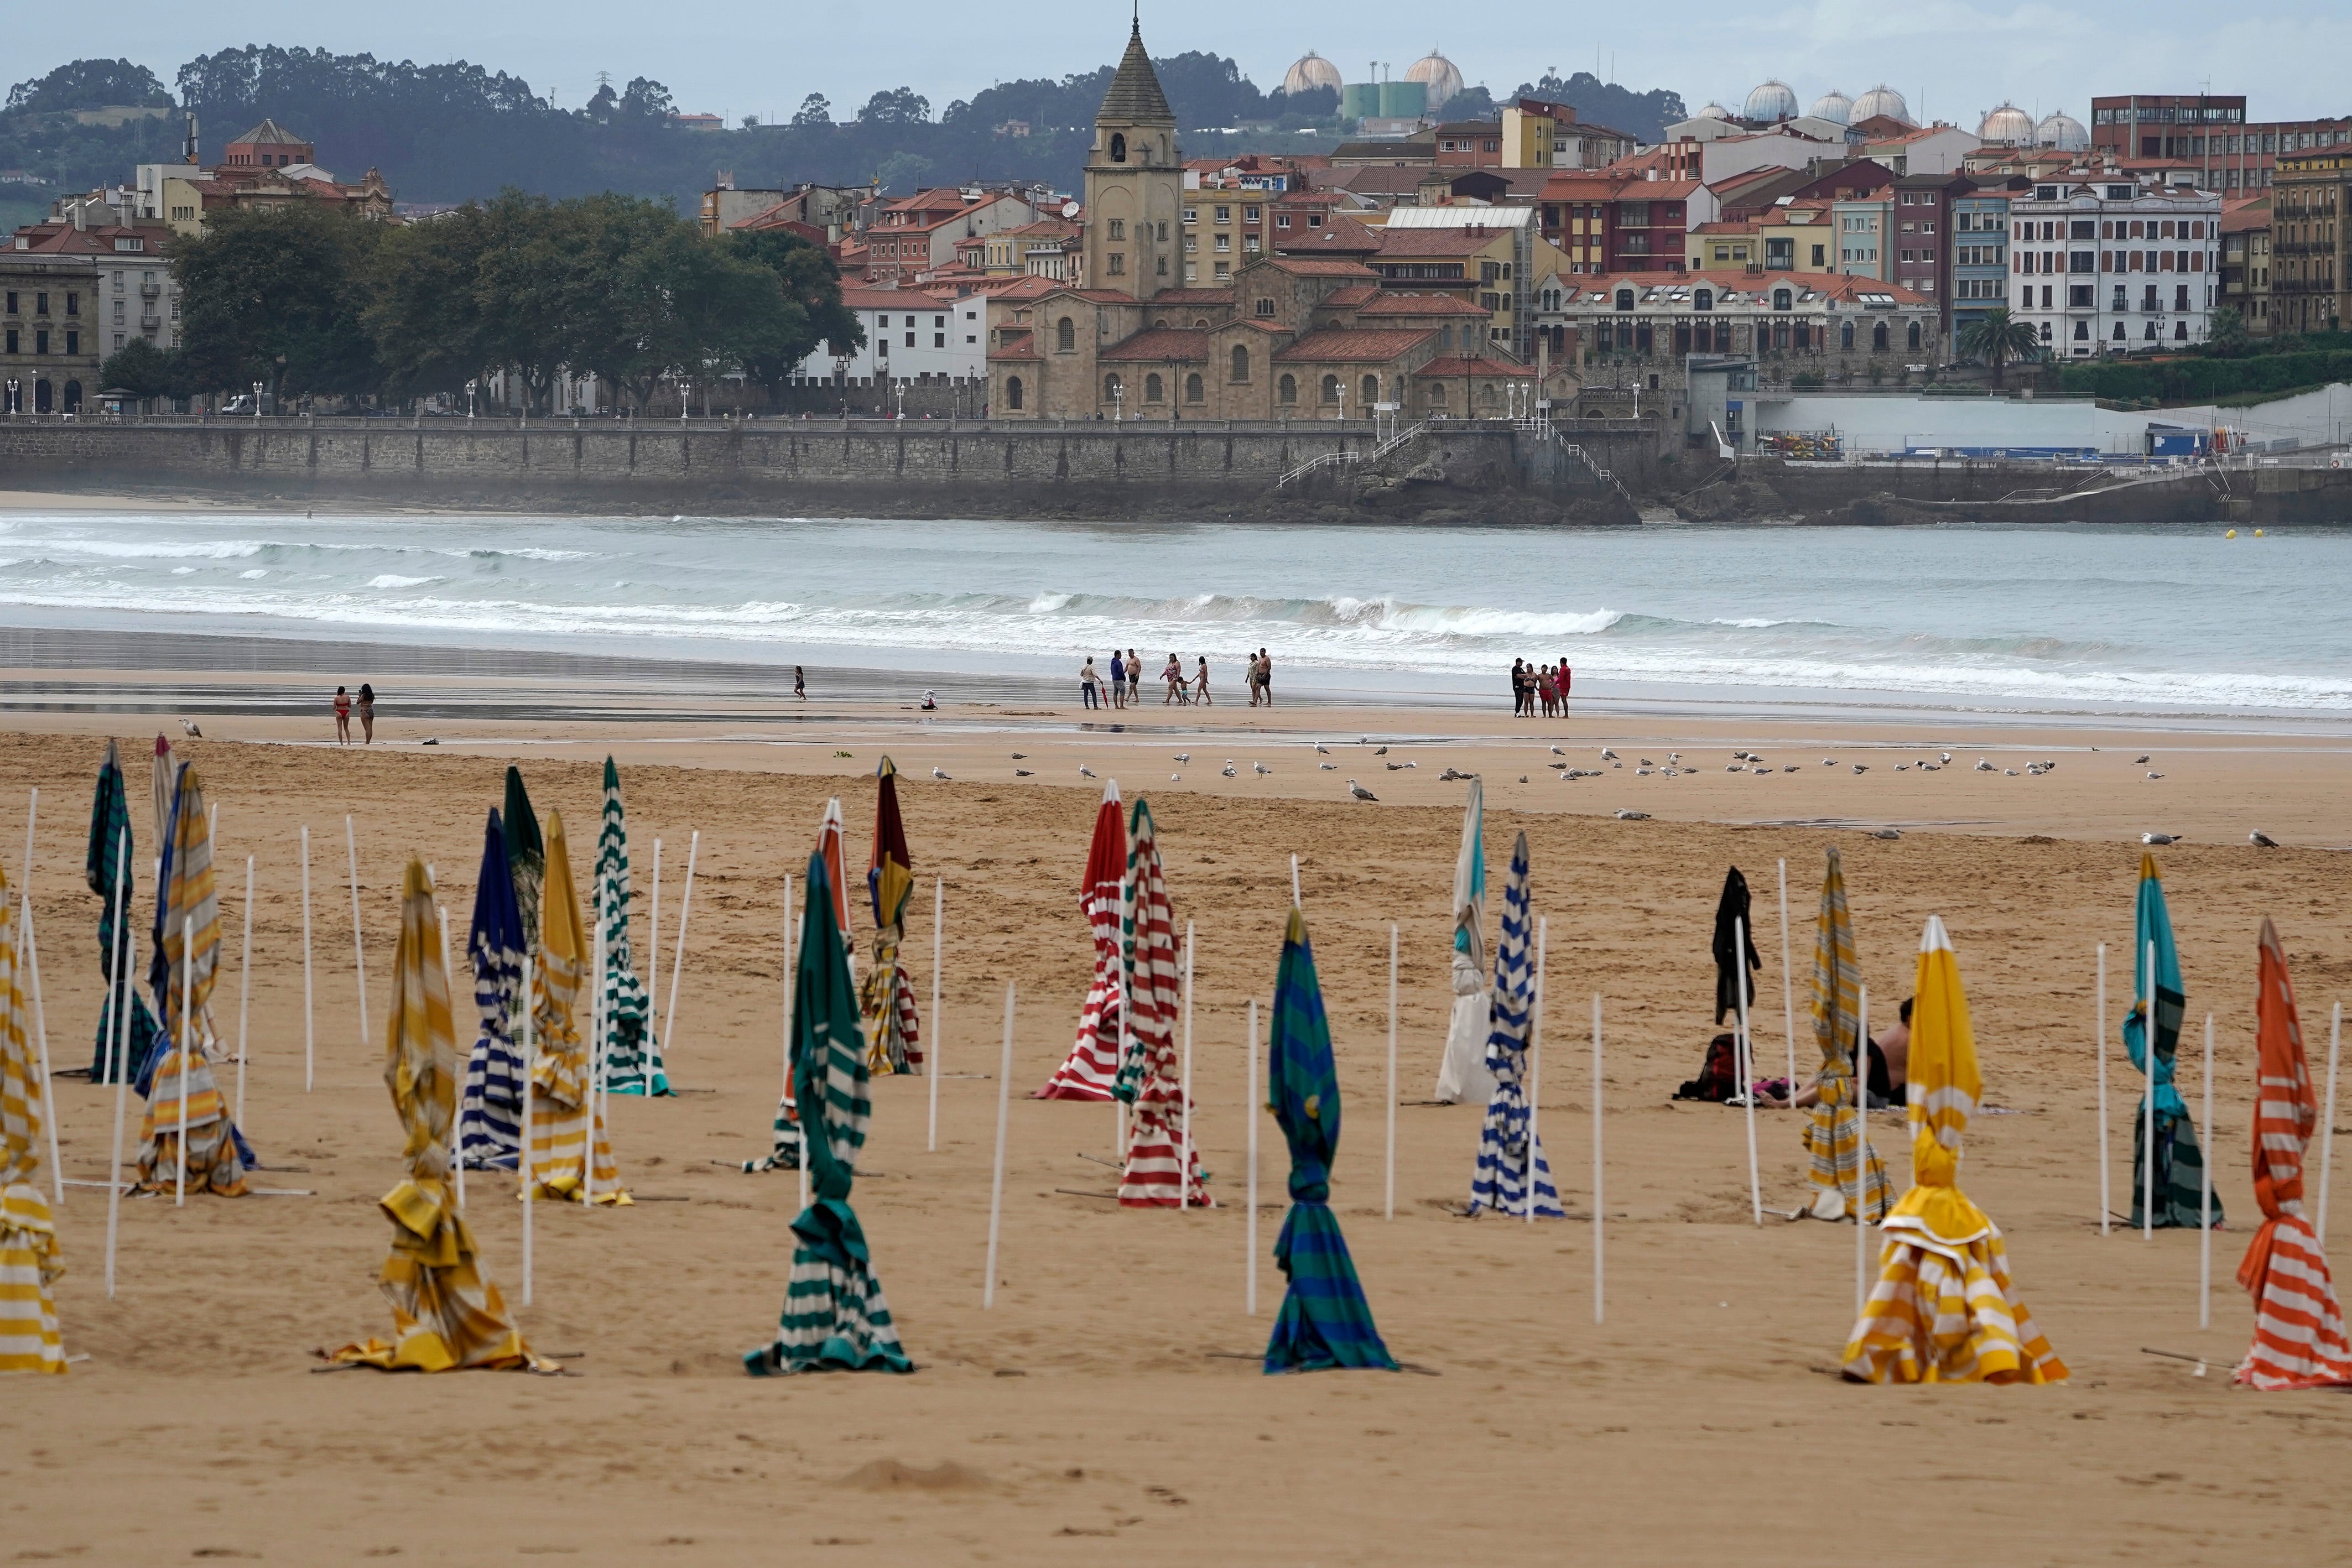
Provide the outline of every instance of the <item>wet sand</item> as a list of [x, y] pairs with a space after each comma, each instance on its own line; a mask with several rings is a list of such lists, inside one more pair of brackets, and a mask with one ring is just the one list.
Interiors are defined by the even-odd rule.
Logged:
[[[887, 704], [818, 703], [786, 718], [764, 699], [703, 717], [384, 717], [373, 751], [319, 744], [325, 724], [284, 714], [206, 716], [189, 742], [162, 704], [143, 715], [16, 711], [0, 739], [0, 800], [41, 788], [36, 885], [51, 1050], [60, 1067], [86, 1062], [100, 995], [82, 844], [100, 735], [120, 732], [142, 813], [146, 750], [162, 718], [219, 800], [228, 969], [218, 1016], [233, 1030], [244, 856], [257, 859], [248, 1127], [276, 1185], [315, 1197], [124, 1204], [119, 1297], [102, 1294], [103, 1191], [68, 1188], [60, 1302], [73, 1374], [7, 1385], [13, 1549], [74, 1561], [557, 1558], [585, 1563], [1423, 1563], [1507, 1554], [1540, 1561], [1806, 1563], [1894, 1550], [1922, 1516], [1948, 1516], [2019, 1562], [2241, 1562], [2255, 1540], [2294, 1562], [2342, 1556], [2336, 1484], [2352, 1405], [2229, 1388], [2252, 1317], [2231, 1278], [2255, 1216], [2247, 1169], [2255, 931], [2280, 922], [2315, 1064], [2352, 967], [2344, 821], [2345, 743], [2317, 735], [1938, 728], [1612, 716], [1515, 734], [1499, 716], [1352, 710], [1082, 715], [1073, 704], [920, 716]], [[454, 920], [469, 911], [482, 824], [507, 758], [520, 758], [541, 815], [561, 809], [586, 876], [606, 750], [624, 765], [643, 940], [654, 837], [664, 840], [663, 995], [688, 833], [701, 831], [685, 979], [668, 1051], [677, 1099], [614, 1103], [618, 1161], [638, 1207], [540, 1213], [532, 1343], [577, 1358], [578, 1377], [311, 1375], [310, 1351], [389, 1329], [373, 1281], [390, 1235], [374, 1202], [401, 1174], [380, 1049], [359, 1028], [341, 818], [354, 817], [373, 1024], [382, 1028], [404, 858], [432, 861]], [[2021, 1291], [2074, 1375], [2056, 1389], [1855, 1389], [1832, 1373], [1853, 1314], [1851, 1231], [1750, 1218], [1743, 1117], [1668, 1099], [1715, 1030], [1707, 936], [1725, 865], [1739, 863], [1759, 895], [1762, 1066], [1785, 1066], [1775, 862], [1789, 860], [1800, 1072], [1811, 1071], [1802, 988], [1823, 845], [1843, 847], [1864, 975], [1882, 1019], [1906, 992], [1921, 921], [1941, 913], [1958, 946], [1994, 1107], [1970, 1132], [1965, 1186], [2005, 1229]], [[874, 1134], [854, 1198], [918, 1375], [753, 1382], [738, 1358], [772, 1334], [789, 1264], [794, 1181], [731, 1168], [763, 1149], [781, 1073], [781, 897], [829, 793], [843, 797], [854, 860], [866, 852], [877, 754], [897, 758], [919, 883], [908, 949], [941, 1067], [940, 1148], [926, 1150], [923, 1081], [878, 1081]], [[1223, 1207], [1181, 1217], [1115, 1207], [1110, 1107], [1025, 1100], [1067, 1050], [1090, 959], [1076, 889], [1100, 780], [1152, 797], [1178, 919], [1198, 925], [1198, 1135]], [[1269, 1257], [1244, 1312], [1243, 1011], [1270, 991], [1293, 852], [1333, 1020], [1348, 1113], [1334, 1197], [1387, 1343], [1427, 1375], [1263, 1378], [1254, 1364], [1281, 1291]], [[2163, 859], [2194, 1020], [2217, 1014], [2217, 1128], [2202, 1129], [2230, 1227], [2214, 1238], [2213, 1328], [2198, 1330], [2198, 1237], [2098, 1235], [2093, 948], [2125, 949], [2143, 829], [2189, 832]], [[1492, 874], [1525, 828], [1550, 942], [1541, 1124], [1570, 1221], [1464, 1220], [1481, 1108], [1426, 1105], [1444, 1031], [1450, 876], [1461, 811], [1447, 765], [1485, 773]], [[981, 1311], [998, 1021], [1007, 980], [1020, 984], [1002, 1287]], [[1605, 998], [1608, 1316], [1591, 1321], [1590, 1017]], [[112, 1093], [61, 1083], [67, 1175], [103, 1179]], [[1402, 952], [1396, 1218], [1381, 1218], [1390, 923]], [[518, 1207], [477, 1177], [469, 1213], [493, 1277], [520, 1299]], [[1808, 1192], [1796, 1117], [1759, 1116], [1764, 1204], [1786, 1211]], [[299, 827], [312, 835], [318, 1082], [304, 1094]], [[2128, 1207], [2130, 1072], [2110, 1051], [2113, 1197]], [[929, 1017], [931, 877], [947, 883], [943, 1019]], [[1265, 1121], [1260, 1247], [1280, 1225], [1284, 1159]], [[1873, 1127], [1899, 1186], [1909, 1167], [1898, 1120]], [[1697, 764], [1686, 777], [1635, 776], [1670, 748]], [[1554, 743], [1601, 779], [1547, 778]], [[1735, 748], [1799, 773], [1727, 773]], [[1894, 771], [1948, 748], [1952, 768]], [[2046, 779], [1999, 771], [2049, 756]]]

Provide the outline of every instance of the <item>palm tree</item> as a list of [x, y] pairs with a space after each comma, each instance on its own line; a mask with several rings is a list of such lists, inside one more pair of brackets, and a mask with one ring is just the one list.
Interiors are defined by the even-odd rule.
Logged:
[[2029, 359], [2038, 354], [2040, 344], [2032, 324], [2013, 319], [2007, 305], [1998, 305], [1969, 322], [1958, 335], [1958, 348], [1966, 356], [1982, 361], [1990, 368], [1994, 386], [2000, 386], [2005, 362], [2014, 359]]

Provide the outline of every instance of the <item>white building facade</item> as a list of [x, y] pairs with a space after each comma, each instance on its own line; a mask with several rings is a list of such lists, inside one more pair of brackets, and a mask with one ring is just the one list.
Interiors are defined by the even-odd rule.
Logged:
[[795, 382], [832, 382], [844, 373], [854, 386], [869, 387], [898, 382], [926, 383], [986, 380], [986, 298], [982, 291], [959, 298], [943, 298], [924, 290], [845, 287], [844, 304], [864, 330], [866, 343], [854, 350], [822, 342], [796, 369]]
[[2112, 173], [2072, 176], [2018, 193], [2010, 204], [2011, 270], [2018, 316], [2032, 325], [2045, 351], [2059, 360], [2168, 350], [2206, 341], [2218, 294], [2221, 195], [2185, 185], [2160, 186]]

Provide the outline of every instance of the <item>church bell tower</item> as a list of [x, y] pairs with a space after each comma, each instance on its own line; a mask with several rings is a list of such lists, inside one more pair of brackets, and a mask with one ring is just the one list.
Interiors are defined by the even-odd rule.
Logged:
[[1086, 284], [1090, 289], [1116, 291], [1139, 300], [1184, 283], [1181, 256], [1181, 171], [1175, 142], [1176, 122], [1140, 37], [1139, 18], [1097, 116], [1094, 141], [1084, 174]]

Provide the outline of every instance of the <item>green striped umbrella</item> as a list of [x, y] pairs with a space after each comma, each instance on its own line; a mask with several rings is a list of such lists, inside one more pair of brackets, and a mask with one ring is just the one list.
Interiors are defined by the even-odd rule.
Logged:
[[616, 764], [608, 755], [604, 773], [604, 804], [596, 873], [604, 936], [604, 963], [601, 981], [604, 1022], [604, 1082], [611, 1092], [627, 1095], [672, 1093], [653, 1026], [650, 998], [635, 967], [630, 934], [631, 874], [624, 811]]

